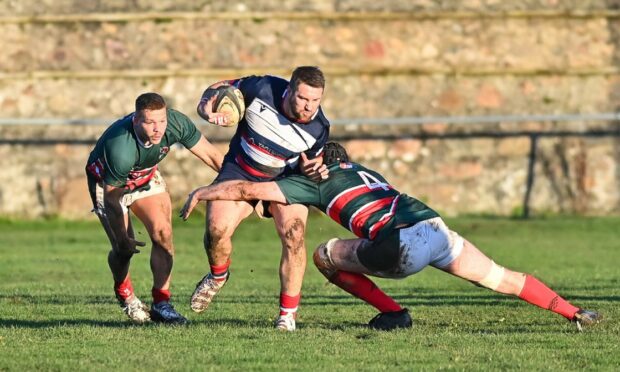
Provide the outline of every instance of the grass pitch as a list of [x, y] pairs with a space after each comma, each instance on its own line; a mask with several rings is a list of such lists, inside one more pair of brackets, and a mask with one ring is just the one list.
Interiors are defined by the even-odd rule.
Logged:
[[[473, 242], [503, 266], [533, 274], [578, 306], [601, 311], [607, 317], [603, 323], [582, 333], [558, 315], [534, 307], [516, 299], [495, 294], [430, 268], [405, 280], [376, 280], [380, 286], [412, 311], [414, 329], [392, 332], [369, 331], [364, 325], [377, 311], [327, 283], [309, 261], [305, 281], [297, 333], [280, 333], [271, 328], [278, 310], [280, 246], [271, 221], [246, 220], [236, 234], [231, 279], [205, 314], [193, 314], [187, 303], [196, 282], [209, 270], [202, 246], [203, 223], [199, 217], [184, 223], [175, 219], [176, 260], [173, 276], [173, 303], [192, 321], [188, 327], [131, 326], [115, 303], [106, 260], [108, 243], [97, 222], [40, 221], [36, 222], [0, 221], [0, 370], [101, 370], [111, 368], [134, 370], [479, 370], [616, 370], [620, 364], [620, 328], [618, 324], [620, 292], [620, 247], [618, 243], [620, 218], [557, 218], [525, 220], [475, 218], [447, 219], [449, 226]], [[333, 236], [348, 237], [352, 236], [324, 216], [311, 215], [307, 237], [309, 258], [315, 245]], [[148, 260], [148, 247], [132, 261], [132, 276], [137, 295], [150, 301], [151, 278]]]

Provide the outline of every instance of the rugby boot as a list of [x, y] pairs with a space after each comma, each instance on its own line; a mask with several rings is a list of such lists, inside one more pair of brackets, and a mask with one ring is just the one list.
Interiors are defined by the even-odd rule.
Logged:
[[129, 300], [123, 300], [119, 299], [120, 305], [123, 311], [130, 319], [134, 324], [143, 324], [148, 322], [151, 320], [149, 312], [148, 306], [143, 303], [140, 299], [134, 296]]
[[583, 326], [589, 326], [597, 324], [602, 320], [602, 316], [598, 312], [582, 309], [581, 309], [576, 312], [571, 321], [575, 323], [579, 331], [582, 331]]
[[155, 322], [174, 325], [184, 325], [188, 323], [188, 320], [174, 309], [174, 307], [168, 301], [163, 301], [152, 305], [150, 313], [151, 319]]
[[287, 313], [283, 315], [279, 315], [278, 319], [276, 320], [274, 325], [277, 330], [288, 331], [292, 332], [296, 330], [296, 324], [295, 317], [296, 313], [291, 312], [293, 313]]
[[390, 312], [386, 312], [380, 313], [370, 320], [369, 324], [368, 324], [370, 328], [389, 331], [398, 328], [412, 328], [412, 320], [410, 315], [408, 309], [405, 308], [399, 311]]
[[207, 309], [213, 298], [215, 296], [228, 280], [230, 276], [230, 272], [228, 272], [225, 280], [219, 280], [214, 279], [211, 273], [207, 274], [201, 281], [197, 283], [195, 290], [191, 296], [190, 305], [193, 312], [200, 313]]

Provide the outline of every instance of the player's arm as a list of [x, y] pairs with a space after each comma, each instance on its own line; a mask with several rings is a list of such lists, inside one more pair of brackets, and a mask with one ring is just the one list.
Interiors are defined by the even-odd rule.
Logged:
[[221, 167], [223, 160], [223, 156], [220, 151], [203, 136], [201, 136], [200, 140], [194, 146], [189, 149], [192, 153], [204, 162], [204, 163], [217, 172], [221, 169]]
[[220, 113], [214, 112], [215, 101], [217, 98], [217, 88], [224, 85], [232, 85], [237, 80], [224, 80], [215, 83], [208, 87], [203, 93], [197, 107], [197, 112], [200, 117], [212, 124], [219, 125], [226, 124], [228, 120], [228, 116], [224, 113]]
[[144, 242], [138, 241], [128, 236], [124, 215], [121, 205], [121, 200], [124, 193], [124, 189], [105, 184], [104, 189], [104, 206], [107, 218], [111, 229], [116, 239], [118, 249], [120, 254], [125, 256], [129, 256], [141, 252], [135, 247], [140, 246], [145, 246]]
[[301, 173], [316, 182], [329, 178], [329, 172], [326, 165], [323, 162], [323, 153], [324, 147], [328, 140], [329, 136], [329, 127], [325, 127], [312, 147], [308, 150], [300, 154], [299, 168]]
[[227, 200], [248, 201], [257, 200], [272, 201], [287, 204], [286, 198], [276, 183], [276, 182], [259, 182], [240, 181], [236, 180], [234, 181], [227, 181], [211, 185], [198, 188], [191, 193], [180, 213], [180, 217], [186, 220], [189, 216], [194, 208], [200, 201], [219, 200]]

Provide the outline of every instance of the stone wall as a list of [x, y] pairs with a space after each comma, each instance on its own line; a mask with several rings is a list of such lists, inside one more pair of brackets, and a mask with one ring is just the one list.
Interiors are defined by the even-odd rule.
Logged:
[[[456, 125], [436, 123], [421, 126], [405, 125], [398, 126], [346, 125], [334, 127], [332, 138], [340, 140], [350, 152], [351, 158], [381, 172], [400, 190], [425, 201], [446, 215], [473, 213], [522, 216], [526, 209], [530, 214], [561, 213], [596, 215], [619, 214], [620, 206], [620, 132], [614, 123], [551, 123]], [[38, 126], [34, 127], [0, 127], [3, 140], [0, 147], [0, 202], [2, 215], [26, 217], [57, 215], [72, 218], [88, 218], [90, 205], [85, 184], [84, 164], [95, 138], [106, 128], [99, 126], [80, 127]], [[176, 206], [180, 207], [189, 191], [212, 180], [216, 175], [182, 147], [172, 151], [161, 166]], [[232, 130], [201, 125], [201, 129], [224, 153]], [[74, 139], [70, 143], [65, 140], [70, 136]]]
[[430, 11], [435, 12], [466, 11], [488, 12], [499, 11], [504, 12], [537, 10], [571, 12], [617, 9], [618, 2], [613, 0], [518, 0], [509, 2], [497, 0], [413, 0], [409, 1], [387, 0], [246, 0], [230, 1], [208, 0], [160, 0], [156, 1], [140, 0], [92, 0], [87, 2], [80, 0], [8, 0], [0, 3], [0, 16], [27, 16], [51, 14], [72, 14], [77, 13], [86, 14], [94, 12], [119, 12], [190, 11], [210, 13], [215, 12], [248, 12], [253, 11], [270, 12], [300, 12], [317, 11], [333, 13], [350, 11], [357, 12], [371, 11], [418, 12]]
[[[294, 66], [304, 64], [321, 65], [328, 79], [324, 108], [329, 118], [347, 122], [364, 122], [358, 118], [470, 115], [588, 113], [615, 111], [620, 97], [618, 61], [619, 1], [582, 1], [526, 0], [507, 2], [493, 0], [443, 1], [316, 0], [312, 1], [108, 1], [0, 1], [0, 32], [4, 33], [0, 61], [0, 119], [90, 119], [104, 124], [131, 111], [135, 97], [144, 91], [160, 91], [174, 107], [194, 117], [196, 101], [206, 86], [217, 80], [252, 74], [288, 75]], [[527, 207], [534, 213], [550, 212], [599, 214], [620, 213], [619, 123], [578, 121], [570, 123], [508, 123], [456, 125], [441, 123], [381, 127], [362, 125], [334, 126], [334, 137], [342, 140], [355, 158], [384, 172], [401, 190], [420, 197], [447, 214], [470, 213], [517, 214]], [[29, 126], [20, 124], [0, 126], [0, 215], [21, 216], [61, 215], [78, 219], [87, 216], [88, 202], [83, 179], [83, 164], [93, 143], [105, 126]], [[174, 151], [162, 165], [177, 205], [194, 186], [209, 182], [215, 175], [192, 158], [187, 151]], [[202, 126], [203, 132], [225, 152], [230, 130]]]

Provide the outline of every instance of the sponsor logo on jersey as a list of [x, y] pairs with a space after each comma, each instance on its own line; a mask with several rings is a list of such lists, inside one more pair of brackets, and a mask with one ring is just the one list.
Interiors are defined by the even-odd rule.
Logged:
[[168, 146], [165, 146], [160, 148], [159, 159], [161, 159], [166, 156], [170, 149]]

